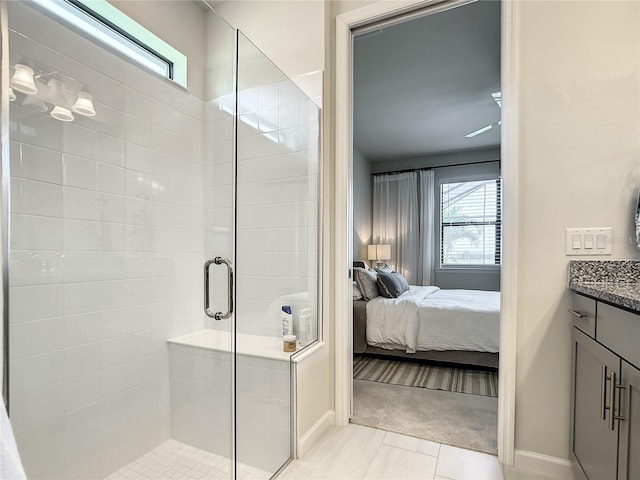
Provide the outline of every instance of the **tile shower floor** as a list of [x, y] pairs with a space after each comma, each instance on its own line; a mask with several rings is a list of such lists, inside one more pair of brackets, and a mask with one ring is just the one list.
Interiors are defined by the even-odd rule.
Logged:
[[[208, 452], [174, 440], [167, 440], [152, 450], [108, 476], [103, 480], [192, 480], [227, 479], [231, 477], [231, 463], [228, 458]], [[267, 479], [271, 476], [268, 472], [252, 467], [241, 464], [238, 469], [238, 479], [244, 480]]]

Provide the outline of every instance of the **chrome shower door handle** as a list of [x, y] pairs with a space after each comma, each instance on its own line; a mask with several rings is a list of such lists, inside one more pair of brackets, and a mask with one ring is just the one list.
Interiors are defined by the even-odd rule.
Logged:
[[[204, 310], [206, 315], [217, 320], [227, 319], [230, 318], [233, 312], [234, 303], [233, 292], [233, 269], [231, 263], [228, 259], [221, 257], [217, 257], [204, 263]], [[226, 313], [218, 312], [212, 312], [210, 308], [209, 287], [210, 282], [209, 277], [209, 269], [212, 264], [220, 265], [223, 264], [227, 267], [228, 287], [228, 308]]]
[[233, 290], [233, 281], [234, 283], [233, 269], [230, 261], [223, 257], [216, 257], [213, 262], [218, 265], [223, 264], [227, 267], [228, 287], [228, 308], [226, 313], [217, 312], [213, 315], [216, 320], [226, 319], [230, 318], [233, 312], [234, 305]]
[[207, 260], [204, 265], [204, 310], [205, 314], [211, 318], [215, 318], [215, 314], [210, 310], [210, 301], [209, 294], [210, 288], [209, 269], [212, 264], [214, 264], [214, 260]]

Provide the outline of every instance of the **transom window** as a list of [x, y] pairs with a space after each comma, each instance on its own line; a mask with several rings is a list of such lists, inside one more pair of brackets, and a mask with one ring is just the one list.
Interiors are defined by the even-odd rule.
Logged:
[[113, 6], [105, 0], [31, 0], [34, 7], [42, 9], [61, 20], [71, 27], [97, 42], [156, 74], [172, 80], [186, 88], [187, 84], [187, 57]]
[[500, 251], [501, 225], [500, 179], [444, 183], [440, 187], [440, 267], [448, 267], [494, 265], [499, 265], [501, 261]]

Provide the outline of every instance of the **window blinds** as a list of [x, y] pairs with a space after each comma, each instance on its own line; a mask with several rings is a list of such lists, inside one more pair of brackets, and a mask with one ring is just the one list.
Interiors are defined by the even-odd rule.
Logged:
[[471, 181], [440, 184], [440, 266], [485, 265], [500, 265], [501, 213], [501, 189], [500, 178], [491, 180]]

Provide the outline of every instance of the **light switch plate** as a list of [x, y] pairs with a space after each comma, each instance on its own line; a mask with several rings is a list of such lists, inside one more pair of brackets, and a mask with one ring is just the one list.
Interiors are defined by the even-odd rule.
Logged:
[[566, 255], [612, 255], [612, 227], [595, 227], [593, 228], [567, 228], [565, 233], [566, 249]]

